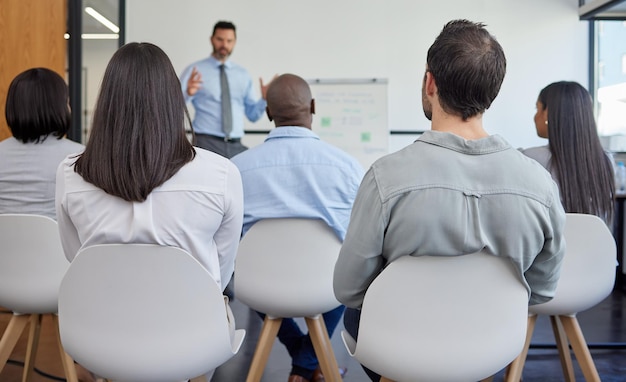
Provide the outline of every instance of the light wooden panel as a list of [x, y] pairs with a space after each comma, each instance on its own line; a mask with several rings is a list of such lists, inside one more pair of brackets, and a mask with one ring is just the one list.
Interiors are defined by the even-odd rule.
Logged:
[[67, 0], [0, 0], [0, 141], [11, 135], [5, 120], [5, 107], [7, 91], [11, 80], [19, 73], [29, 68], [36, 67], [46, 67], [55, 71], [65, 78], [67, 43], [63, 36], [66, 31]]

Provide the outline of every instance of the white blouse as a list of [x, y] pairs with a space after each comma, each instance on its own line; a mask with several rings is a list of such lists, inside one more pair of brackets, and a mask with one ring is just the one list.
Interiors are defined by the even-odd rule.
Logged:
[[155, 244], [182, 248], [190, 253], [202, 263], [223, 290], [232, 276], [241, 232], [243, 215], [243, 199], [242, 182], [238, 169], [227, 159], [217, 154], [195, 147], [197, 154], [193, 161], [188, 163], [162, 185], [153, 190], [144, 202], [129, 202], [107, 193], [85, 180], [74, 171], [75, 158], [68, 157], [59, 165], [56, 183], [56, 209], [61, 239], [66, 256], [71, 262], [80, 249], [97, 244], [132, 243]]

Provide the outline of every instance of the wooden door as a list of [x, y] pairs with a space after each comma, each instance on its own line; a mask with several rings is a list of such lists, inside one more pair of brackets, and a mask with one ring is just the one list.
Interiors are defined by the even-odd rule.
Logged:
[[58, 73], [66, 79], [66, 69], [67, 43], [63, 36], [67, 29], [67, 0], [0, 0], [0, 141], [12, 135], [6, 123], [5, 114], [6, 95], [11, 81], [18, 74], [27, 69], [35, 67], [46, 67]]

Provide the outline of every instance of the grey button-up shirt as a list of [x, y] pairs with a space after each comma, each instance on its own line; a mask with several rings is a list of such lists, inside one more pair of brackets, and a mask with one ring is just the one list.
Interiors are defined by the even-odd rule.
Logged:
[[528, 288], [531, 304], [546, 302], [554, 296], [565, 247], [563, 235], [565, 214], [560, 201], [558, 189], [550, 175], [541, 165], [512, 148], [505, 140], [496, 135], [478, 140], [466, 140], [454, 134], [428, 131], [411, 145], [374, 163], [363, 179], [355, 201], [347, 234], [335, 270], [334, 285], [336, 297], [348, 307], [360, 308], [368, 286], [387, 264], [402, 256], [416, 256], [429, 255], [452, 256], [474, 253], [483, 249], [494, 255], [510, 258]]

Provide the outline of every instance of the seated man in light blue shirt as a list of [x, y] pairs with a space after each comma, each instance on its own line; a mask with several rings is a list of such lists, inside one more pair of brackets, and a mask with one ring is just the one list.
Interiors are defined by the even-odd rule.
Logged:
[[[241, 173], [244, 189], [244, 216], [243, 235], [257, 221], [269, 218], [303, 218], [320, 219], [327, 223], [343, 242], [349, 221], [352, 205], [364, 172], [362, 166], [353, 158], [339, 149], [322, 141], [311, 129], [314, 104], [309, 86], [301, 77], [285, 73], [274, 80], [267, 91], [267, 113], [269, 118], [274, 121], [276, 128], [270, 132], [264, 143], [231, 158]], [[309, 335], [302, 333], [293, 319], [284, 319], [278, 334], [279, 339], [286, 347], [292, 359], [292, 368], [288, 382], [302, 382], [323, 380]], [[323, 315], [330, 337], [338, 323], [345, 308], [341, 306]]]

